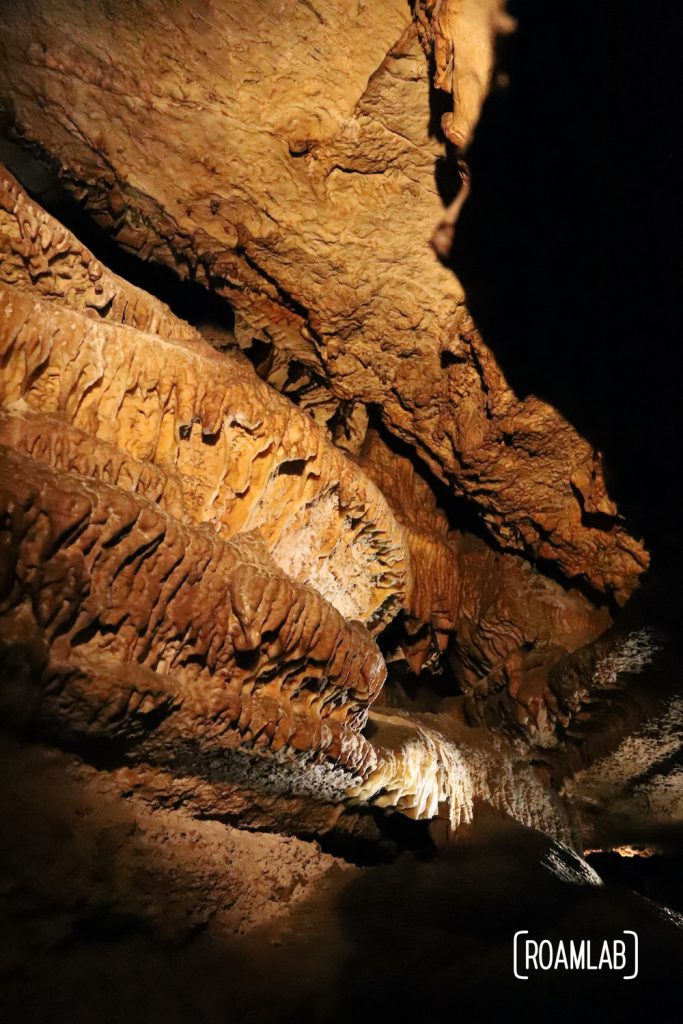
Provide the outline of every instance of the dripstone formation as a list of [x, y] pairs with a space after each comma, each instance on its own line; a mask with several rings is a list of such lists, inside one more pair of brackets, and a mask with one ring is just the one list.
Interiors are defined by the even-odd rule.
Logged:
[[[333, 899], [360, 864], [395, 857], [402, 845], [463, 841], [479, 812], [545, 832], [557, 863], [601, 829], [586, 824], [592, 759], [609, 756], [609, 744], [586, 753], [573, 738], [620, 674], [649, 659], [621, 661], [614, 619], [638, 586], [650, 558], [607, 494], [601, 455], [556, 410], [536, 397], [516, 397], [468, 312], [461, 286], [444, 259], [468, 187], [466, 152], [493, 75], [495, 37], [514, 28], [500, 0], [426, 0], [347, 4], [335, 0], [192, 3], [19, 0], [4, 12], [0, 40], [0, 113], [16, 175], [0, 167], [0, 706], [9, 792], [31, 774], [27, 806], [68, 835], [63, 857], [44, 865], [38, 839], [26, 860], [9, 850], [19, 891], [39, 891], [45, 876], [61, 907], [103, 906], [175, 941], [204, 928], [214, 941], [264, 927], [311, 897]], [[131, 280], [146, 281], [140, 261], [162, 265], [193, 286], [190, 319], [104, 265], [72, 225], [94, 224], [130, 255]], [[50, 177], [65, 224], [19, 182], [35, 166]], [[156, 904], [145, 904], [131, 880], [145, 863]], [[447, 169], [453, 189], [442, 199], [434, 168]], [[175, 910], [161, 912], [158, 894], [167, 890]], [[69, 857], [82, 866], [74, 882]]]
[[368, 430], [357, 457], [342, 451], [313, 419], [263, 382], [239, 350], [218, 351], [164, 305], [107, 271], [77, 239], [35, 204], [6, 170], [2, 178], [2, 410], [0, 417], [4, 535], [3, 639], [11, 681], [4, 704], [11, 719], [59, 741], [123, 745], [125, 756], [166, 767], [189, 764], [199, 777], [230, 751], [279, 754], [331, 766], [338, 774], [337, 795], [365, 796], [437, 815], [442, 804], [451, 820], [472, 804], [438, 763], [426, 789], [414, 781], [415, 761], [439, 761], [443, 736], [432, 742], [420, 730], [403, 758], [363, 737], [369, 708], [382, 689], [388, 669], [376, 641], [412, 675], [432, 672], [446, 697], [462, 689], [476, 718], [494, 713], [523, 736], [553, 745], [555, 724], [566, 721], [547, 682], [550, 665], [606, 630], [610, 615], [577, 592], [539, 575], [519, 556], [495, 551], [481, 539], [452, 529], [425, 477], [374, 430]]

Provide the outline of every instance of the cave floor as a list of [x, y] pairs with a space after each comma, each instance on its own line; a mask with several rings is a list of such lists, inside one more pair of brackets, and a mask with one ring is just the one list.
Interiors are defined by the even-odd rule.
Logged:
[[[518, 1005], [530, 1013], [551, 1011], [556, 1020], [575, 1019], [590, 1000], [592, 1020], [616, 1011], [628, 1018], [657, 1004], [659, 1020], [668, 1020], [665, 995], [675, 989], [683, 953], [680, 917], [627, 890], [600, 884], [585, 862], [543, 835], [491, 816], [480, 816], [463, 840], [425, 856], [405, 852], [389, 863], [364, 868], [322, 851], [315, 841], [236, 829], [217, 821], [200, 821], [175, 808], [158, 808], [122, 788], [114, 777], [59, 751], [5, 740], [0, 747], [0, 767], [3, 777], [1, 982], [4, 1020], [43, 1021], [345, 1021], [352, 1017], [385, 1017], [396, 1008], [425, 1021], [457, 1012], [461, 1019], [497, 1019]], [[632, 927], [640, 936], [641, 964], [638, 980], [628, 983], [584, 973], [579, 986], [573, 974], [549, 973], [521, 983], [512, 974], [512, 935], [521, 928], [546, 937], [603, 940]]]

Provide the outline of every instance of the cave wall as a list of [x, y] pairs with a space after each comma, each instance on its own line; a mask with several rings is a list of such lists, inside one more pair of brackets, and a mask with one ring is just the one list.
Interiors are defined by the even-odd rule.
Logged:
[[[349, 12], [343, 5], [293, 6], [279, 15], [280, 48], [274, 64], [268, 38], [275, 5], [220, 4], [201, 16], [190, 3], [161, 16], [139, 3], [119, 9], [113, 23], [107, 7], [30, 3], [14, 5], [4, 33], [0, 96], [17, 136], [52, 155], [64, 180], [125, 247], [168, 264], [226, 297], [237, 311], [236, 332], [246, 346], [261, 337], [324, 383], [338, 403], [378, 407], [387, 427], [414, 448], [436, 474], [471, 502], [499, 546], [556, 566], [561, 574], [623, 603], [648, 562], [642, 545], [627, 533], [606, 490], [599, 455], [552, 407], [532, 396], [517, 399], [465, 310], [461, 285], [429, 245], [444, 208], [434, 174], [446, 157], [439, 107], [422, 44], [436, 47], [437, 85], [443, 87], [453, 26], [472, 30], [472, 50], [456, 65], [450, 89], [477, 80], [477, 89], [466, 100], [471, 123], [489, 80], [492, 40], [501, 26], [499, 4], [451, 4], [453, 20], [426, 31], [432, 4], [419, 5], [422, 45], [408, 7], [400, 4]], [[469, 133], [457, 126], [451, 130], [461, 147]], [[312, 51], [306, 43], [313, 31], [319, 44]]]

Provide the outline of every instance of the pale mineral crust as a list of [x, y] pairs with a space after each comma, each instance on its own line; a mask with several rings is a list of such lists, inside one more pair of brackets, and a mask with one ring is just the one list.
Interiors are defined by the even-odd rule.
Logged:
[[453, 833], [473, 820], [475, 807], [485, 803], [523, 824], [572, 843], [571, 825], [559, 798], [534, 770], [523, 753], [516, 751], [500, 738], [493, 738], [488, 730], [469, 727], [452, 716], [409, 713], [398, 710], [375, 709], [370, 714], [374, 745], [378, 755], [376, 767], [350, 792], [354, 798], [381, 807], [396, 808], [410, 818], [442, 819]]
[[[435, 181], [435, 162], [445, 155], [430, 103], [430, 70], [409, 5], [395, 1], [351, 6], [330, 0], [245, 3], [223, 0], [201, 10], [188, 0], [163, 9], [147, 3], [106, 4], [52, 0], [21, 0], [6, 11], [0, 45], [0, 97], [16, 135], [51, 155], [66, 182], [123, 246], [203, 283], [230, 301], [237, 314], [236, 333], [244, 347], [259, 338], [298, 365], [351, 416], [350, 434], [363, 430], [362, 406], [377, 406], [386, 427], [412, 446], [435, 474], [468, 500], [500, 547], [554, 568], [566, 578], [623, 603], [648, 563], [642, 544], [629, 535], [606, 491], [600, 455], [551, 407], [533, 396], [521, 400], [513, 393], [466, 311], [461, 287], [429, 243], [445, 212]], [[462, 148], [470, 136], [490, 76], [494, 33], [505, 25], [500, 3], [465, 0], [434, 4], [426, 0], [415, 5], [422, 41], [436, 56], [436, 85], [453, 93], [455, 111], [444, 120], [445, 133]]]

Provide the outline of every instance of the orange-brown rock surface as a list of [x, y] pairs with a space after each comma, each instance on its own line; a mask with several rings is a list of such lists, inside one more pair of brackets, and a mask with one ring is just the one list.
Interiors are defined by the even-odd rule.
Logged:
[[[355, 461], [343, 454], [309, 416], [261, 381], [239, 353], [217, 351], [159, 301], [112, 275], [68, 232], [31, 201], [9, 174], [1, 176], [0, 266], [0, 442], [3, 556], [0, 619], [4, 659], [3, 713], [13, 724], [66, 744], [119, 750], [139, 765], [154, 764], [147, 786], [206, 814], [248, 813], [259, 821], [305, 821], [326, 829], [335, 825], [343, 795], [421, 817], [444, 813], [453, 824], [471, 817], [475, 791], [493, 793], [501, 759], [464, 759], [456, 738], [436, 722], [420, 725], [406, 748], [370, 744], [360, 733], [387, 671], [372, 636], [399, 614], [403, 651], [412, 671], [441, 667], [448, 644], [460, 653], [455, 673], [466, 693], [501, 688], [490, 683], [526, 648], [550, 646], [549, 663], [605, 628], [605, 614], [548, 579], [545, 614], [525, 580], [533, 571], [522, 559], [496, 553], [483, 541], [453, 532], [429, 485], [407, 456], [398, 454], [370, 429]], [[346, 769], [338, 778], [296, 776], [296, 758], [284, 768], [231, 763], [234, 753], [298, 754], [300, 766], [322, 762]], [[530, 779], [531, 804], [523, 800], [515, 814], [530, 824], [549, 812]], [[324, 801], [306, 809], [285, 803], [287, 790], [316, 792]], [[546, 698], [543, 687], [524, 723], [533, 735]], [[286, 793], [276, 813], [257, 779], [264, 772], [266, 791]], [[512, 707], [532, 704], [517, 680]], [[150, 770], [138, 767], [137, 786]]]
[[441, 656], [449, 645], [450, 671], [470, 700], [473, 713], [490, 721], [510, 719], [536, 740], [553, 743], [556, 723], [566, 720], [549, 685], [549, 672], [554, 663], [565, 654], [593, 641], [609, 627], [611, 619], [607, 609], [594, 606], [584, 595], [537, 572], [525, 559], [495, 550], [477, 535], [452, 529], [431, 488], [407, 456], [392, 449], [375, 430], [369, 430], [357, 461], [379, 486], [404, 529], [414, 571], [406, 599], [402, 634], [398, 634], [398, 644], [412, 670], [418, 672], [429, 665], [438, 671], [444, 666]]
[[[29, 202], [13, 180], [4, 174], [4, 223], [0, 225], [0, 241], [10, 255], [1, 274], [16, 283], [0, 286], [0, 331], [4, 362], [0, 400], [12, 416], [34, 411], [53, 417], [41, 440], [39, 425], [15, 427], [15, 443], [31, 444], [30, 453], [87, 474], [105, 472], [104, 478], [136, 490], [149, 486], [152, 496], [164, 495], [170, 511], [199, 523], [211, 523], [224, 537], [259, 528], [278, 565], [295, 578], [312, 585], [347, 617], [377, 626], [393, 617], [411, 571], [398, 526], [379, 490], [331, 444], [310, 418], [261, 382], [244, 358], [217, 353], [159, 303], [133, 289], [130, 298], [120, 282], [117, 301], [105, 304], [103, 317], [82, 311], [85, 281], [102, 274], [102, 268], [68, 233]], [[142, 305], [155, 335], [120, 323], [133, 303]], [[64, 260], [65, 251], [78, 253], [78, 259]], [[35, 269], [39, 252], [45, 269]]]
[[[345, 767], [318, 818], [333, 821], [341, 795], [423, 816], [469, 819], [474, 789], [490, 794], [498, 760], [462, 762], [458, 737], [437, 719], [408, 727], [409, 742], [371, 744], [361, 733], [387, 673], [376, 637], [390, 660], [402, 657], [414, 679], [426, 669], [442, 676], [443, 696], [463, 695], [470, 716], [496, 725], [510, 720], [524, 738], [549, 747], [570, 715], [548, 684], [551, 667], [609, 627], [608, 602], [627, 599], [648, 561], [640, 543], [628, 535], [605, 489], [598, 455], [550, 405], [514, 396], [466, 311], [460, 284], [438, 258], [434, 230], [451, 230], [467, 185], [445, 212], [434, 180], [435, 163], [444, 158], [431, 85], [454, 98], [440, 126], [462, 162], [492, 76], [494, 36], [510, 27], [500, 0], [420, 0], [413, 9], [393, 1], [354, 10], [332, 3], [245, 6], [222, 0], [203, 13], [184, 0], [168, 10], [132, 2], [110, 12], [104, 5], [23, 0], [8, 14], [0, 39], [0, 98], [15, 137], [54, 162], [64, 183], [125, 250], [168, 265], [226, 299], [235, 312], [234, 335], [220, 325], [190, 326], [157, 299], [115, 275], [25, 193], [11, 174], [0, 170], [0, 442], [4, 520], [2, 640], [10, 668], [2, 704], [11, 719], [66, 743], [118, 744], [138, 763], [153, 762], [155, 785], [176, 793], [179, 762], [198, 809], [235, 807], [233, 780], [206, 767], [234, 752], [298, 755], [291, 763]], [[482, 527], [475, 537], [456, 520], [460, 507]], [[282, 33], [274, 66], [271, 34], [275, 16]], [[499, 763], [517, 765], [506, 747]]]
[[[634, 893], [622, 905], [574, 850], [637, 840], [665, 845], [683, 820], [682, 705], [668, 683], [679, 669], [656, 628], [629, 628], [649, 600], [621, 612], [649, 561], [606, 491], [601, 454], [544, 400], [514, 394], [471, 317], [451, 265], [456, 223], [470, 192], [469, 146], [496, 70], [496, 38], [515, 27], [501, 0], [14, 0], [0, 17], [0, 151], [20, 180], [0, 167], [0, 815], [0, 1002], [9, 1020], [207, 1021], [347, 1020], [359, 1013], [385, 1019], [395, 1005], [420, 1020], [515, 1005], [510, 936], [515, 927], [592, 936], [638, 929], [642, 972], [660, 996], [680, 959], [680, 934]], [[557, 972], [531, 999], [540, 1017], [560, 990]], [[612, 984], [606, 1000], [589, 984], [588, 1001], [614, 1015]], [[570, 979], [559, 1001], [574, 1013]]]
[[376, 486], [332, 445], [311, 419], [261, 382], [244, 358], [217, 353], [163, 304], [109, 274], [75, 238], [29, 200], [10, 174], [1, 179], [0, 347], [2, 354], [0, 429], [3, 520], [2, 639], [7, 658], [5, 712], [64, 739], [122, 740], [145, 756], [173, 763], [189, 743], [204, 757], [237, 747], [317, 753], [358, 772], [374, 762], [371, 748], [358, 733], [386, 674], [383, 659], [360, 619], [378, 629], [398, 608], [411, 570], [402, 530]]
[[167, 306], [146, 292], [121, 279], [104, 267], [78, 239], [33, 201], [9, 172], [0, 165], [0, 282], [33, 291], [40, 297], [58, 302], [98, 320], [103, 319], [174, 339], [193, 339], [197, 333], [186, 323], [171, 313]]
[[469, 501], [502, 549], [555, 564], [559, 572], [623, 603], [648, 562], [641, 544], [628, 534], [606, 490], [600, 456], [552, 407], [532, 396], [521, 400], [512, 392], [464, 306], [462, 288], [429, 243], [445, 212], [435, 181], [435, 165], [445, 154], [430, 104], [430, 67], [417, 35], [436, 58], [436, 86], [453, 94], [455, 111], [445, 117], [444, 132], [462, 148], [468, 140], [490, 77], [494, 34], [506, 25], [500, 3], [463, 0], [416, 4], [417, 25], [406, 3], [350, 5], [330, 1], [247, 4], [223, 0], [201, 11], [188, 0], [164, 9], [148, 3], [107, 4], [50, 0], [21, 0], [6, 11], [0, 45], [0, 99], [17, 136], [39, 147], [56, 161], [64, 180], [123, 246], [201, 282], [230, 301], [237, 314], [236, 335], [245, 348], [261, 338], [320, 381], [362, 432], [362, 406], [377, 406], [386, 427], [412, 446], [434, 473]]
[[276, 568], [258, 535], [225, 542], [209, 529], [183, 525], [151, 503], [112, 486], [48, 468], [4, 449], [0, 451], [3, 536], [2, 638], [7, 652], [21, 653], [32, 668], [37, 689], [29, 685], [24, 693], [8, 692], [10, 715], [37, 719], [60, 738], [123, 738], [129, 744], [138, 740], [144, 753], [173, 762], [188, 742], [207, 756], [238, 745], [322, 752], [354, 768], [371, 756], [366, 743], [352, 731], [363, 725], [368, 706], [385, 679], [382, 658], [363, 626], [347, 622], [313, 590], [294, 583]]

